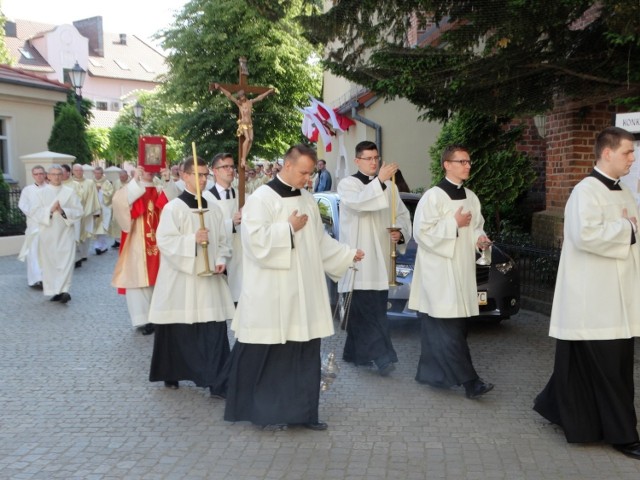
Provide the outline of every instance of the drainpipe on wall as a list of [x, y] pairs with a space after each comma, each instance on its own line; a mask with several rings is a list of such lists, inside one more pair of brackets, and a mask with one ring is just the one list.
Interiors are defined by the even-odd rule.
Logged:
[[359, 115], [356, 110], [359, 105], [358, 101], [354, 101], [351, 105], [351, 117], [356, 120], [370, 127], [375, 129], [376, 138], [375, 142], [377, 146], [379, 156], [383, 157], [382, 148], [382, 126], [365, 117]]

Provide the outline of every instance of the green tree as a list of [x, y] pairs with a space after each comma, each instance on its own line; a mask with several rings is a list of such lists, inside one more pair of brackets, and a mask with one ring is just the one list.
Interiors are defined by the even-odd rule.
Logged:
[[164, 136], [167, 141], [167, 149], [166, 151], [168, 164], [178, 163], [187, 153], [184, 142], [179, 139], [180, 134], [179, 125], [177, 121], [179, 108], [167, 102], [164, 96], [161, 95], [159, 90], [152, 92], [140, 92], [137, 101], [143, 106], [143, 113], [141, 118], [137, 119], [134, 114], [133, 106], [129, 105], [124, 108], [116, 121], [116, 125], [124, 125], [135, 128], [140, 135], [155, 135]]
[[91, 154], [87, 140], [85, 129], [85, 125], [82, 118], [75, 105], [67, 104], [63, 104], [60, 109], [54, 123], [48, 143], [49, 150], [60, 153], [64, 153], [76, 156], [76, 163], [87, 164], [91, 163]]
[[[473, 164], [469, 179], [464, 183], [480, 198], [488, 230], [499, 233], [504, 220], [520, 224], [522, 216], [516, 201], [530, 188], [536, 177], [531, 161], [525, 153], [517, 151], [516, 145], [522, 134], [522, 126], [509, 128], [485, 115], [470, 113], [456, 114], [444, 127], [437, 141], [430, 149], [433, 186], [445, 176], [441, 164], [441, 154], [445, 147], [452, 144], [461, 144], [468, 148]], [[528, 231], [530, 225], [519, 225]]]
[[109, 128], [99, 127], [94, 127], [87, 129], [87, 140], [93, 160], [104, 159], [109, 162], [112, 153], [109, 148]]
[[0, 64], [13, 65], [14, 62], [6, 46], [5, 39], [5, 26], [6, 18], [1, 10], [1, 1], [0, 3]]
[[[91, 110], [94, 107], [93, 102], [87, 99], [83, 98], [80, 102], [80, 114], [82, 118], [85, 128], [89, 126], [92, 118], [93, 118], [93, 114]], [[73, 105], [77, 110], [78, 106], [75, 94], [71, 89], [67, 94], [67, 98], [66, 102], [58, 102], [54, 107], [54, 115], [56, 119], [64, 105]]]
[[109, 144], [110, 154], [116, 163], [121, 164], [125, 161], [137, 162], [138, 154], [138, 131], [134, 126], [123, 124], [117, 124], [109, 130]]
[[209, 92], [211, 82], [237, 83], [239, 78], [238, 59], [243, 56], [248, 59], [249, 84], [276, 87], [279, 93], [256, 105], [254, 110], [255, 140], [250, 154], [269, 159], [279, 157], [288, 146], [301, 140], [300, 127], [302, 116], [295, 108], [308, 104], [308, 94], [316, 96], [321, 92], [321, 68], [309, 60], [317, 50], [303, 38], [301, 27], [294, 17], [308, 11], [304, 9], [302, 0], [293, 1], [277, 21], [271, 21], [249, 6], [245, 0], [191, 0], [179, 13], [172, 28], [162, 33], [162, 44], [169, 52], [167, 59], [170, 70], [165, 83], [166, 102], [179, 105], [174, 115], [179, 128], [179, 137], [188, 145], [195, 140], [199, 154], [207, 158], [220, 151], [237, 152], [236, 122], [238, 109], [221, 94]]
[[[564, 95], [576, 108], [611, 99], [637, 99], [640, 94], [640, 5], [637, 0], [564, 0], [555, 2], [514, 0], [480, 1], [417, 0], [340, 0], [323, 14], [305, 16], [302, 20], [310, 40], [326, 46], [324, 63], [331, 72], [369, 88], [384, 98], [403, 97], [425, 111], [425, 117], [436, 120], [447, 120], [452, 112], [467, 110], [498, 116], [511, 117], [548, 110], [557, 95]], [[296, 0], [266, 1], [246, 0], [275, 20]], [[424, 46], [408, 44], [407, 37], [412, 19], [430, 34], [431, 44]], [[445, 27], [435, 34], [432, 22]]]

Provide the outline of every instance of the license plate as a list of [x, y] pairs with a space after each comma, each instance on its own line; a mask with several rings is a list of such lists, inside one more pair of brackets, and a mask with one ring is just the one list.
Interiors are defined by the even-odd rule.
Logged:
[[477, 294], [478, 305], [482, 306], [487, 305], [488, 301], [487, 300], [487, 292], [485, 291], [478, 291]]

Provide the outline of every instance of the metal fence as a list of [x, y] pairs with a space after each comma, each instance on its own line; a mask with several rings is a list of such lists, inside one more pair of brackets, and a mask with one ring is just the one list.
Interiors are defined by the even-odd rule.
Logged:
[[506, 242], [495, 242], [499, 247], [513, 258], [519, 269], [521, 292], [521, 304], [524, 308], [550, 315], [561, 249], [561, 246], [546, 246], [518, 245]]
[[18, 204], [21, 192], [18, 190], [0, 188], [0, 236], [5, 236], [22, 235], [26, 228], [26, 219], [22, 211], [18, 208]]

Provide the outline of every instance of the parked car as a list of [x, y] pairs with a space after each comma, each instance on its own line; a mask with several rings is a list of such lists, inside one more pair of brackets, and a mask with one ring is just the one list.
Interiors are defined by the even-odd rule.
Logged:
[[[480, 319], [499, 322], [518, 312], [520, 308], [520, 286], [519, 275], [516, 264], [511, 257], [494, 244], [491, 250], [491, 265], [476, 265], [476, 276]], [[408, 243], [405, 253], [396, 257], [396, 281], [399, 286], [390, 286], [387, 316], [392, 320], [417, 319], [417, 313], [407, 308], [417, 249], [417, 244], [412, 237]], [[323, 223], [327, 232], [334, 238], [339, 239], [339, 212], [340, 202], [339, 195], [334, 192], [314, 193], [320, 210]], [[410, 212], [412, 220], [421, 195], [411, 193], [400, 193], [401, 197]], [[343, 299], [337, 292], [337, 283], [328, 280], [330, 299], [333, 306], [342, 304]], [[432, 281], [438, 281], [436, 276]]]

